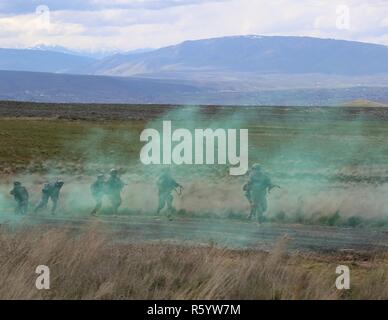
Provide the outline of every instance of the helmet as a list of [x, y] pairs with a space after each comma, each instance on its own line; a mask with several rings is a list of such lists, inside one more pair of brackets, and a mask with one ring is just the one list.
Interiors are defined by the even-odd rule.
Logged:
[[116, 176], [118, 173], [119, 172], [115, 169], [111, 169], [110, 171], [110, 175], [112, 176]]
[[14, 186], [21, 186], [21, 182], [17, 181], [15, 181], [14, 184]]
[[55, 183], [56, 186], [63, 186], [64, 185], [64, 181], [60, 180], [57, 180]]

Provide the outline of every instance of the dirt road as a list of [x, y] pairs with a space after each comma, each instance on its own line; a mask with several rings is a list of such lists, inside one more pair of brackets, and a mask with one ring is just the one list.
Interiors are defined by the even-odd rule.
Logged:
[[[85, 218], [58, 216], [54, 217], [46, 216], [27, 216], [13, 222], [19, 225], [32, 225], [39, 224], [61, 226], [73, 229], [84, 228], [91, 224], [98, 222], [112, 232], [119, 241], [142, 242], [167, 242], [189, 244], [207, 244], [211, 243], [232, 248], [250, 248], [271, 249], [281, 237], [287, 236], [290, 240], [289, 247], [290, 251], [320, 251], [343, 250], [388, 250], [388, 232], [382, 229], [358, 228], [345, 228], [314, 226], [265, 224], [260, 226], [254, 223], [245, 222], [223, 219], [210, 219], [176, 218], [170, 221], [167, 217], [141, 216], [116, 217], [110, 216], [103, 216], [94, 218]], [[7, 219], [3, 216], [0, 221], [7, 223]]]

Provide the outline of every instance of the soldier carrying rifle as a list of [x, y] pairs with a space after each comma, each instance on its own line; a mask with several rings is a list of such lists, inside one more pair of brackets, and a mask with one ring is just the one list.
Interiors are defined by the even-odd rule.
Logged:
[[16, 181], [15, 183], [14, 181], [14, 187], [10, 192], [10, 194], [14, 196], [14, 198], [17, 203], [16, 210], [15, 210], [17, 214], [23, 214], [21, 215], [27, 214], [28, 207], [29, 195], [27, 190], [20, 182]]
[[110, 176], [108, 180], [106, 182], [106, 193], [112, 205], [113, 210], [113, 214], [116, 215], [118, 212], [118, 210], [122, 203], [121, 193], [124, 187], [125, 187], [125, 183], [120, 179], [118, 170], [114, 169], [113, 168], [110, 172]]
[[256, 216], [258, 222], [261, 223], [263, 222], [264, 214], [267, 210], [268, 205], [267, 202], [267, 194], [274, 188], [280, 188], [278, 185], [272, 184], [271, 179], [263, 172], [262, 167], [258, 164], [254, 164], [251, 169], [248, 181], [243, 187], [243, 191], [251, 206], [250, 214], [248, 218], [251, 219]]
[[159, 192], [159, 203], [157, 211], [157, 214], [159, 214], [167, 204], [167, 209], [171, 212], [175, 212], [175, 208], [173, 206], [173, 197], [172, 192], [175, 190], [179, 196], [182, 192], [183, 186], [176, 182], [172, 177], [170, 169], [165, 168], [157, 181], [157, 185]]

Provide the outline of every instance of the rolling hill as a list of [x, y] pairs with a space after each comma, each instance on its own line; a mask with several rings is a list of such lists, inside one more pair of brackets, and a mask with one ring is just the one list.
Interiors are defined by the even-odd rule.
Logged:
[[216, 86], [204, 85], [189, 81], [165, 79], [154, 79], [131, 77], [124, 77], [81, 75], [9, 71], [0, 71], [0, 100], [70, 103], [94, 103], [159, 104], [208, 104], [231, 105], [242, 105], [315, 106], [337, 106], [349, 101], [355, 100], [360, 98], [378, 101], [387, 101], [387, 89], [383, 87], [358, 87], [342, 89], [317, 88], [307, 89], [260, 90], [250, 91], [225, 91]]
[[368, 108], [366, 107], [375, 108], [387, 108], [388, 106], [388, 104], [379, 102], [361, 99], [357, 99], [349, 102], [343, 103], [342, 106], [347, 107], [359, 107]]
[[100, 76], [59, 74], [15, 71], [0, 71], [0, 100], [13, 100], [26, 101], [49, 102], [112, 103], [154, 103], [174, 101], [177, 98], [184, 102], [186, 96], [194, 96], [206, 92], [203, 88], [178, 81], [166, 80], [145, 79], [130, 77], [131, 78]]

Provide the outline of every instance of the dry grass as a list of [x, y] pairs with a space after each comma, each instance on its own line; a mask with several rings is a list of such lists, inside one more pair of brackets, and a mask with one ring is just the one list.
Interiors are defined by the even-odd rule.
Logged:
[[[388, 257], [383, 254], [366, 255], [344, 254], [313, 256], [286, 255], [287, 239], [280, 240], [275, 250], [269, 253], [256, 250], [240, 251], [211, 247], [189, 247], [161, 244], [124, 244], [113, 241], [108, 233], [96, 226], [91, 226], [88, 230], [80, 234], [69, 230], [45, 227], [27, 228], [15, 231], [2, 227], [0, 231], [0, 299], [7, 299], [338, 299], [342, 298], [367, 299], [381, 299], [388, 298]], [[351, 270], [351, 291], [339, 291], [335, 289], [335, 267], [341, 263], [349, 266]], [[35, 288], [35, 268], [42, 264], [49, 266], [51, 274], [51, 290], [40, 291]]]

